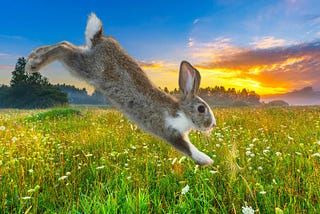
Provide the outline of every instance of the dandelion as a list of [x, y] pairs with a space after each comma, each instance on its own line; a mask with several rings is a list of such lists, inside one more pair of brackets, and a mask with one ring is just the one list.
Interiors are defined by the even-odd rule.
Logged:
[[245, 214], [254, 214], [254, 210], [253, 209], [251, 206], [247, 206], [247, 204], [245, 201], [245, 206], [242, 206], [242, 213]]
[[0, 126], [0, 131], [4, 131], [6, 129], [5, 126]]
[[186, 194], [189, 190], [190, 188], [188, 184], [182, 189], [181, 194], [184, 194], [182, 195]]
[[96, 167], [97, 170], [100, 170], [105, 168], [105, 166], [104, 165]]
[[58, 181], [64, 180], [68, 178], [68, 176], [62, 176], [58, 178]]

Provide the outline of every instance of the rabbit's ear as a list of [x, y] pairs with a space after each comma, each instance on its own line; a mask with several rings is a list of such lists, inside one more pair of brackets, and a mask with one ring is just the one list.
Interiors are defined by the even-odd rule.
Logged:
[[179, 85], [180, 89], [183, 93], [184, 98], [186, 98], [198, 94], [201, 78], [199, 71], [193, 67], [190, 63], [186, 61], [182, 61], [180, 66], [179, 81]]

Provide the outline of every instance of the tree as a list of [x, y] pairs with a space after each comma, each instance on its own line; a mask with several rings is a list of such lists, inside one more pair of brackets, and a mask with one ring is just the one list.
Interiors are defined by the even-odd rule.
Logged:
[[13, 87], [19, 84], [23, 84], [27, 83], [27, 79], [28, 77], [26, 73], [25, 72], [26, 59], [23, 57], [21, 58], [19, 58], [16, 64], [15, 69], [12, 73], [12, 78], [10, 82], [10, 85]]
[[67, 95], [59, 89], [49, 83], [48, 79], [42, 76], [38, 73], [30, 74], [26, 74], [25, 71], [26, 60], [22, 57], [23, 58], [19, 58], [16, 64], [15, 69], [12, 73], [12, 78], [10, 82], [10, 87], [0, 87], [0, 107], [9, 108], [46, 108], [58, 105], [64, 105], [68, 103]]

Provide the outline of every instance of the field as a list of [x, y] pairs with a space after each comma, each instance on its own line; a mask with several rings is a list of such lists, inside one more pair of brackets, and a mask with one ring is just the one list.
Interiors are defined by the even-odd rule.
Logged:
[[213, 109], [217, 119], [217, 126], [209, 136], [198, 132], [192, 132], [189, 137], [195, 145], [214, 159], [214, 164], [209, 167], [198, 167], [192, 160], [185, 158], [166, 144], [142, 131], [115, 110], [103, 108], [86, 108], [39, 110], [0, 110], [0, 213], [254, 213], [320, 213], [320, 107], [313, 107], [257, 108], [217, 108]]

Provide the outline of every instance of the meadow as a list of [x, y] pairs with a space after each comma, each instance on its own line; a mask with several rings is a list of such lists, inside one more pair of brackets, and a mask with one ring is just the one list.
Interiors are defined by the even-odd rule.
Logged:
[[217, 127], [208, 135], [194, 131], [190, 133], [190, 139], [197, 147], [214, 159], [214, 165], [207, 167], [199, 167], [191, 160], [184, 157], [162, 141], [142, 131], [116, 110], [105, 108], [85, 108], [38, 110], [0, 110], [0, 213], [279, 213], [320, 213], [320, 106], [307, 107], [213, 108], [217, 121]]

